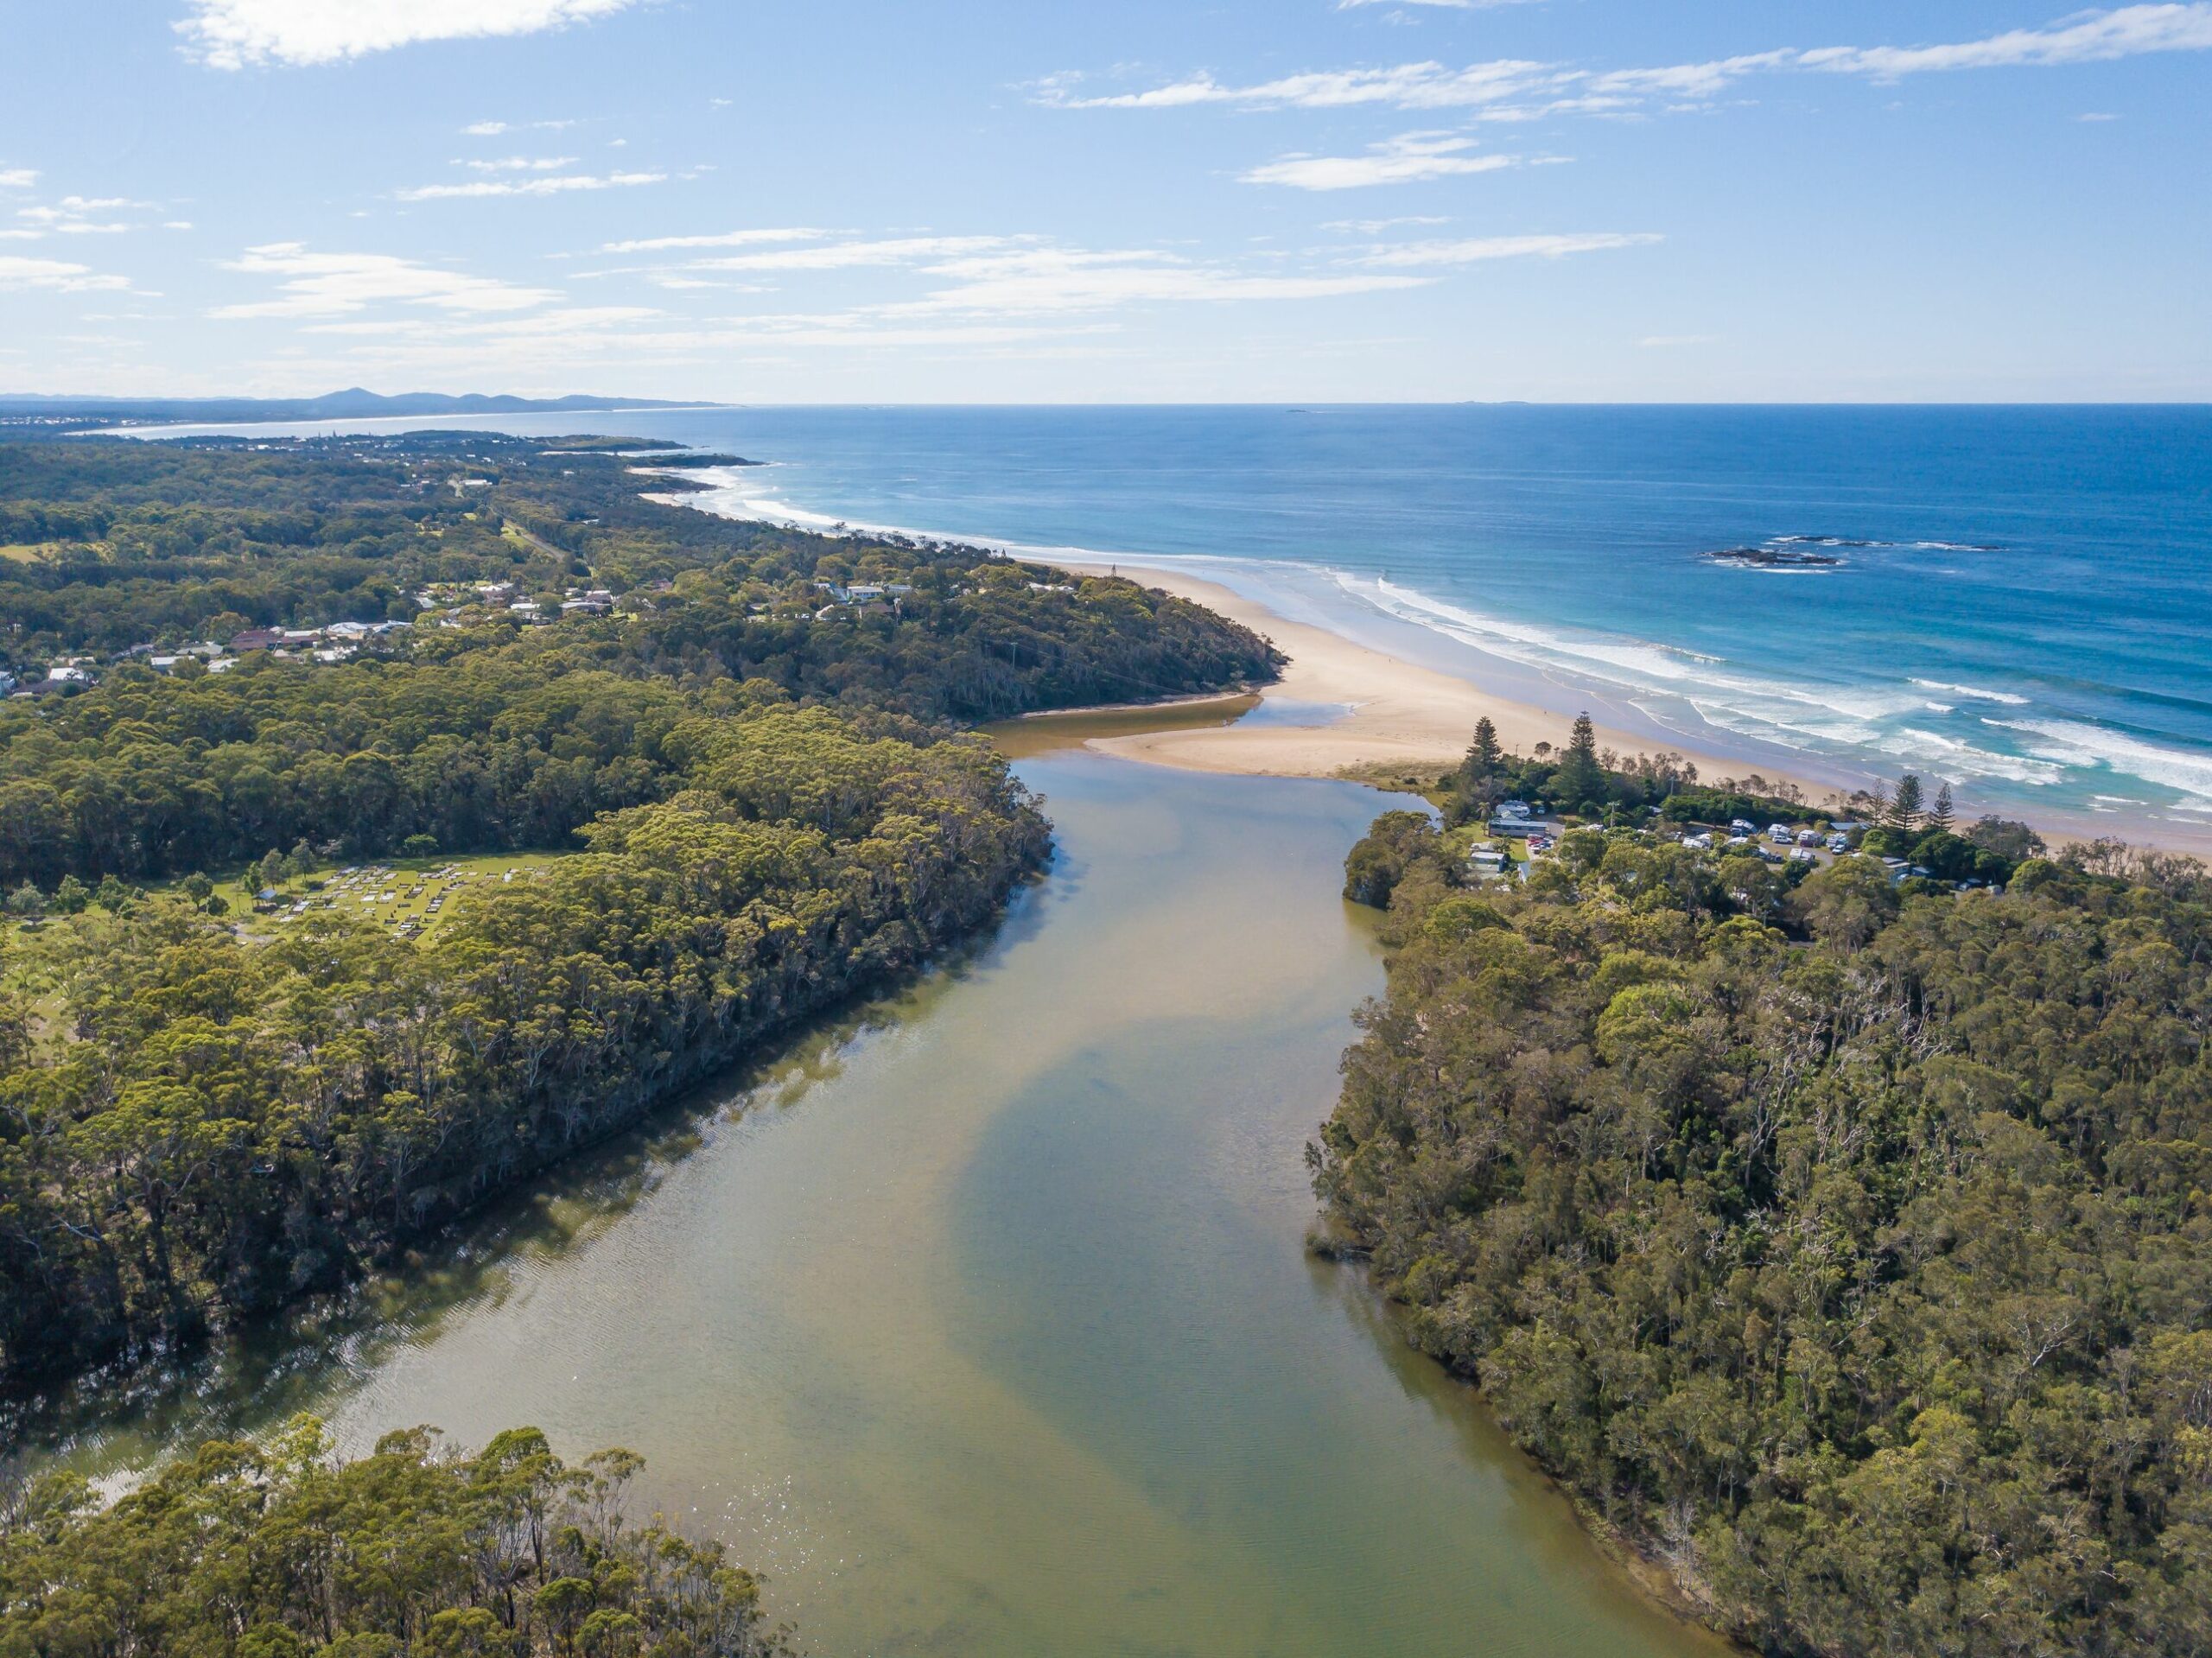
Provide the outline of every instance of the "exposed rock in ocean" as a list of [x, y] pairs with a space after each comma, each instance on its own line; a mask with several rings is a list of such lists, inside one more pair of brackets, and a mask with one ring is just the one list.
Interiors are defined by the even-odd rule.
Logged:
[[1812, 569], [1834, 567], [1847, 562], [1836, 555], [1839, 550], [1925, 551], [1977, 553], [1995, 553], [2005, 550], [1999, 544], [1958, 543], [1936, 540], [1893, 541], [1823, 535], [1796, 534], [1774, 537], [1761, 543], [1702, 551], [1698, 556], [1711, 562], [1751, 569]]
[[1844, 561], [1832, 554], [1811, 550], [1802, 546], [1758, 545], [1707, 550], [1699, 556], [1708, 562], [1745, 568], [1768, 569], [1817, 568], [1839, 566]]

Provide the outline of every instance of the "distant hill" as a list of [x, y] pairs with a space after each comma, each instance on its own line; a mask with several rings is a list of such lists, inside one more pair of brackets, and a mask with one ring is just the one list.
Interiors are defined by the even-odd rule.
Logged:
[[35, 417], [71, 422], [227, 422], [450, 415], [581, 411], [695, 406], [660, 400], [575, 395], [546, 400], [505, 395], [418, 393], [383, 395], [356, 387], [311, 398], [291, 399], [229, 398], [189, 399], [0, 395], [0, 419]]

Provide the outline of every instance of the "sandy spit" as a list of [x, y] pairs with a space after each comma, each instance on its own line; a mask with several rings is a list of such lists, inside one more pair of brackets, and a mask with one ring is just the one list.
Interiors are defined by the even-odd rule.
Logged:
[[[1569, 736], [1569, 718], [1491, 694], [1467, 682], [1394, 657], [1321, 628], [1292, 621], [1225, 587], [1176, 571], [1121, 562], [1110, 567], [1123, 577], [1193, 600], [1272, 639], [1291, 658], [1279, 683], [1262, 689], [1262, 703], [1287, 722], [1166, 731], [1091, 739], [1089, 746], [1105, 753], [1199, 772], [1327, 778], [1402, 766], [1409, 773], [1434, 772], [1463, 757], [1478, 719], [1487, 715], [1506, 749], [1528, 753], [1540, 741], [1563, 747]], [[1748, 777], [1757, 769], [1738, 759], [1667, 746], [1695, 765], [1703, 781]], [[1808, 803], [1824, 804], [1838, 794], [1834, 785], [1770, 770], [1758, 771], [1768, 784], [1794, 783]], [[1661, 752], [1653, 740], [1599, 727], [1599, 744], [1626, 755]], [[1051, 561], [1058, 567], [1079, 575], [1107, 575], [1109, 564]]]

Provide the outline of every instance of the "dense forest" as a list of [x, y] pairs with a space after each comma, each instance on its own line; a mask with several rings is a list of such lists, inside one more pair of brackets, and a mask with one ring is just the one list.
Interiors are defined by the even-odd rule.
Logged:
[[[65, 875], [143, 880], [233, 864], [302, 844], [350, 859], [379, 855], [422, 834], [447, 851], [559, 846], [600, 812], [658, 800], [681, 784], [688, 753], [667, 747], [674, 730], [706, 703], [676, 684], [596, 670], [569, 649], [496, 645], [438, 664], [301, 664], [250, 656], [234, 673], [171, 680], [143, 671], [117, 677], [92, 695], [0, 707], [0, 882], [52, 887]], [[741, 704], [730, 682], [721, 701]]]
[[[599, 812], [662, 797], [683, 770], [659, 742], [693, 697], [723, 680], [873, 718], [886, 709], [926, 721], [969, 722], [1046, 708], [1205, 689], [1272, 676], [1275, 655], [1256, 636], [1185, 601], [1118, 580], [1073, 582], [974, 548], [843, 540], [733, 522], [643, 498], [683, 480], [639, 476], [601, 441], [565, 440], [559, 452], [486, 434], [260, 447], [121, 442], [0, 443], [0, 536], [19, 556], [0, 561], [0, 618], [19, 672], [66, 651], [175, 647], [250, 627], [420, 618], [359, 659], [328, 664], [250, 650], [213, 674], [192, 657], [164, 675], [129, 659], [104, 669], [98, 695], [19, 696], [0, 705], [0, 885], [155, 879], [305, 847], [348, 857], [378, 856], [423, 835], [448, 852], [559, 844]], [[559, 607], [565, 584], [594, 581], [626, 595], [621, 611], [532, 626], [468, 590], [493, 582]], [[899, 588], [894, 603], [823, 606], [823, 584]], [[486, 482], [466, 494], [442, 486], [448, 476]]]
[[2201, 866], [2106, 846], [2019, 862], [2002, 891], [1901, 886], [1874, 857], [1847, 857], [1785, 884], [1749, 858], [1690, 848], [1645, 831], [1576, 829], [1522, 882], [1471, 883], [1425, 814], [1388, 815], [1353, 863], [1387, 871], [1389, 988], [1346, 1058], [1343, 1099], [1308, 1155], [1332, 1226], [1318, 1245], [1368, 1259], [1423, 1348], [1477, 1379], [1510, 1432], [1719, 1624], [1778, 1655], [2097, 1655], [2202, 1652], [2212, 1646], [2212, 885]]
[[[416, 617], [385, 651], [334, 662], [243, 646], [214, 672], [196, 657], [105, 664], [92, 688], [0, 702], [0, 879], [15, 917], [0, 949], [0, 1393], [22, 1395], [99, 1366], [140, 1366], [309, 1293], [340, 1287], [404, 1244], [817, 1011], [883, 984], [985, 923], [1047, 854], [1047, 826], [994, 750], [957, 727], [985, 715], [1234, 683], [1274, 672], [1270, 646], [1199, 608], [1121, 581], [1075, 581], [972, 548], [832, 538], [727, 521], [643, 497], [683, 483], [637, 474], [619, 439], [540, 444], [474, 433], [271, 444], [0, 443], [0, 613], [18, 666], [42, 650], [178, 645], [239, 625]], [[227, 912], [204, 877], [257, 861], [303, 875], [350, 859], [525, 849], [561, 854], [524, 880], [473, 896], [420, 940], [326, 909], [272, 921]], [[582, 581], [623, 597], [563, 616], [559, 595]], [[552, 600], [525, 619], [504, 600], [536, 591]]]
[[10, 1658], [772, 1658], [790, 1650], [782, 1633], [766, 1626], [755, 1579], [728, 1561], [720, 1545], [690, 1540], [662, 1524], [626, 1521], [624, 1496], [643, 1462], [626, 1451], [601, 1452], [570, 1468], [534, 1429], [508, 1430], [473, 1455], [446, 1445], [427, 1428], [392, 1432], [359, 1459], [338, 1460], [319, 1424], [303, 1417], [263, 1442], [210, 1442], [181, 1457], [109, 1506], [72, 1476], [48, 1475], [0, 1510], [0, 1652]]
[[[703, 486], [689, 476], [645, 476], [607, 439], [563, 439], [543, 443], [479, 433], [426, 433], [401, 437], [283, 442], [0, 441], [0, 665], [24, 671], [76, 651], [100, 656], [227, 639], [250, 628], [410, 621], [413, 658], [440, 660], [529, 630], [502, 610], [442, 603], [445, 590], [496, 581], [552, 611], [581, 583], [619, 596], [616, 614], [560, 628], [613, 671], [664, 677], [766, 678], [800, 698], [893, 706], [921, 717], [984, 721], [1042, 708], [1168, 696], [1273, 676], [1276, 655], [1252, 633], [1185, 601], [1122, 581], [1070, 579], [975, 547], [887, 537], [835, 537], [725, 518], [669, 503]], [[823, 582], [902, 588], [894, 602], [823, 607]]]
[[0, 1032], [0, 1383], [17, 1390], [99, 1363], [136, 1363], [311, 1290], [339, 1287], [388, 1250], [740, 1056], [766, 1035], [896, 974], [988, 920], [1016, 880], [1043, 861], [1046, 826], [981, 740], [870, 738], [826, 710], [747, 704], [717, 698], [664, 734], [664, 753], [684, 761], [667, 798], [601, 815], [582, 832], [587, 850], [473, 898], [431, 937], [412, 943], [364, 922], [320, 911], [257, 936], [202, 912], [186, 893], [111, 899], [15, 943]]

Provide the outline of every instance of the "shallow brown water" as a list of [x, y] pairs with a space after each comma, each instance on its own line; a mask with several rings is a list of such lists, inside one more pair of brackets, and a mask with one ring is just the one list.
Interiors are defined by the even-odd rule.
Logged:
[[1192, 776], [1072, 753], [1024, 761], [1060, 830], [1061, 861], [982, 953], [803, 1051], [678, 1129], [575, 1166], [479, 1237], [473, 1261], [413, 1287], [376, 1323], [245, 1354], [186, 1401], [84, 1436], [69, 1452], [83, 1466], [118, 1468], [199, 1430], [257, 1425], [312, 1405], [357, 1449], [394, 1426], [431, 1421], [468, 1440], [534, 1421], [567, 1453], [623, 1443], [649, 1458], [648, 1495], [687, 1524], [721, 1534], [771, 1577], [770, 1600], [823, 1655], [1204, 1655], [1290, 1658], [1711, 1658], [1723, 1648], [1645, 1603], [1580, 1534], [1564, 1503], [1499, 1439], [1471, 1394], [1406, 1348], [1356, 1273], [1313, 1261], [1300, 1244], [1314, 1216], [1300, 1152], [1331, 1102], [1352, 1007], [1381, 988], [1380, 962], [1362, 921], [1337, 897], [1341, 859], [1379, 803], [1351, 785]]
[[1078, 748], [1090, 739], [1155, 733], [1163, 731], [1222, 727], [1249, 719], [1262, 704], [1257, 692], [1185, 698], [1169, 702], [1069, 710], [1027, 716], [985, 727], [986, 733], [1011, 759], [1022, 760]]

